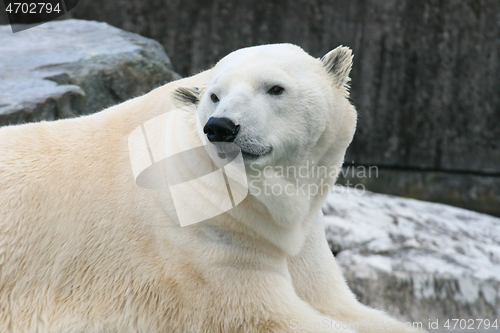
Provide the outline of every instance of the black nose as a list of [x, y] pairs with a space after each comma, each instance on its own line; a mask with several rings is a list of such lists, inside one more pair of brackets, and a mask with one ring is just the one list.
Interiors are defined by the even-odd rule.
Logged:
[[204, 127], [203, 131], [207, 136], [210, 142], [233, 142], [235, 138], [238, 133], [240, 126], [235, 124], [229, 119], [224, 117], [218, 118], [211, 117], [208, 121]]

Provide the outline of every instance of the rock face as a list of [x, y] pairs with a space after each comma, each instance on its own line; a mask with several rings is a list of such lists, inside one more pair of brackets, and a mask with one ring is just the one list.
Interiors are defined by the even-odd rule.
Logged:
[[[187, 0], [183, 1], [138, 1], [110, 0], [105, 2], [83, 1], [69, 14], [77, 18], [107, 21], [113, 25], [160, 41], [168, 51], [176, 67], [182, 75], [188, 75], [209, 67], [226, 54], [239, 48], [266, 43], [289, 42], [300, 45], [308, 52], [319, 57], [338, 44], [346, 45], [354, 49], [355, 59], [352, 74], [352, 99], [359, 111], [359, 126], [353, 142], [347, 153], [347, 160], [359, 165], [377, 165], [382, 168], [443, 172], [471, 172], [480, 176], [500, 178], [500, 40], [500, 1], [496, 0], [354, 0], [318, 1], [302, 0], [285, 2], [260, 0], [214, 1]], [[474, 190], [469, 186], [453, 204], [470, 207], [475, 204], [467, 199], [467, 192]], [[481, 210], [500, 215], [499, 200]], [[448, 192], [447, 183], [439, 183], [443, 193]], [[423, 186], [420, 198], [430, 197]], [[380, 182], [375, 189], [379, 190], [384, 184]], [[499, 190], [491, 196], [500, 197]], [[457, 176], [454, 182], [461, 182], [461, 178]]]
[[156, 87], [179, 77], [174, 71], [168, 57], [159, 43], [132, 33], [128, 33], [104, 23], [76, 20], [50, 22], [13, 35], [9, 26], [0, 26], [0, 96], [0, 125], [13, 124], [44, 120], [52, 120], [96, 112], [110, 106], [147, 92]]
[[427, 201], [443, 203], [489, 214], [500, 217], [500, 177], [462, 173], [454, 173], [439, 171], [398, 170], [379, 168], [369, 173], [365, 172], [368, 168], [363, 166], [355, 168], [348, 166], [343, 169], [342, 175], [339, 179], [338, 184], [352, 186], [360, 184], [371, 191], [375, 192], [414, 198]]
[[355, 189], [337, 186], [324, 206], [327, 239], [352, 289], [364, 303], [387, 310], [391, 314], [404, 320], [423, 322], [425, 327], [429, 320], [438, 320], [443, 324], [448, 319], [497, 319], [500, 315], [500, 219], [486, 215], [449, 206], [368, 192], [363, 194], [362, 188]]

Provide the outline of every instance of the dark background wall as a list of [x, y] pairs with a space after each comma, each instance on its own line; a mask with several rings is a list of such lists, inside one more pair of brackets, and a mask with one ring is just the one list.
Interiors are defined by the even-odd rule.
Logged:
[[75, 18], [103, 21], [157, 40], [164, 46], [177, 72], [185, 76], [210, 67], [227, 53], [242, 47], [267, 43], [286, 42], [298, 44], [311, 54], [318, 57], [340, 44], [350, 46], [356, 54], [352, 76], [352, 99], [359, 112], [359, 123], [354, 142], [349, 149], [346, 161], [358, 165], [378, 165], [380, 172], [378, 179], [353, 179], [379, 191], [449, 203], [500, 215], [500, 153], [500, 0], [373, 0], [295, 1], [237, 0], [233, 1], [171, 0], [130, 1], [124, 0], [82, 0], [69, 15]]

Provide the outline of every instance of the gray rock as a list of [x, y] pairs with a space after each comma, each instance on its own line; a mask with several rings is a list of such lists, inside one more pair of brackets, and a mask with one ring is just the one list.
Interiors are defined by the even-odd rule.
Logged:
[[10, 26], [0, 26], [0, 107], [0, 125], [13, 124], [44, 120], [52, 120], [97, 112], [107, 107], [147, 92], [154, 88], [179, 77], [173, 70], [171, 63], [162, 46], [154, 41], [113, 27], [107, 24], [80, 20], [67, 20], [50, 22], [15, 34], [11, 33]]
[[353, 189], [339, 186], [335, 188], [324, 207], [327, 238], [339, 264], [343, 269], [350, 286], [362, 302], [383, 309], [404, 320], [426, 322], [438, 319], [443, 325], [447, 319], [497, 319], [500, 315], [500, 219], [487, 215], [445, 205], [366, 192], [360, 187]]
[[427, 201], [443, 203], [476, 211], [500, 217], [500, 177], [477, 174], [398, 169], [372, 168], [368, 174], [369, 168], [348, 166], [343, 169], [338, 181], [340, 185], [353, 186], [361, 184], [369, 190], [375, 192], [414, 198]]

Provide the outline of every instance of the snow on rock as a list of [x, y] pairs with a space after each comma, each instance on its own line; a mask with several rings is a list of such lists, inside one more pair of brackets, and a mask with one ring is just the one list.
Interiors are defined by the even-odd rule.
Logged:
[[336, 185], [324, 206], [326, 236], [339, 264], [342, 268], [350, 286], [363, 302], [386, 310], [396, 316], [406, 320], [428, 321], [428, 319], [448, 319], [479, 318], [492, 320], [500, 317], [500, 219], [487, 215], [445, 205], [363, 191]]

